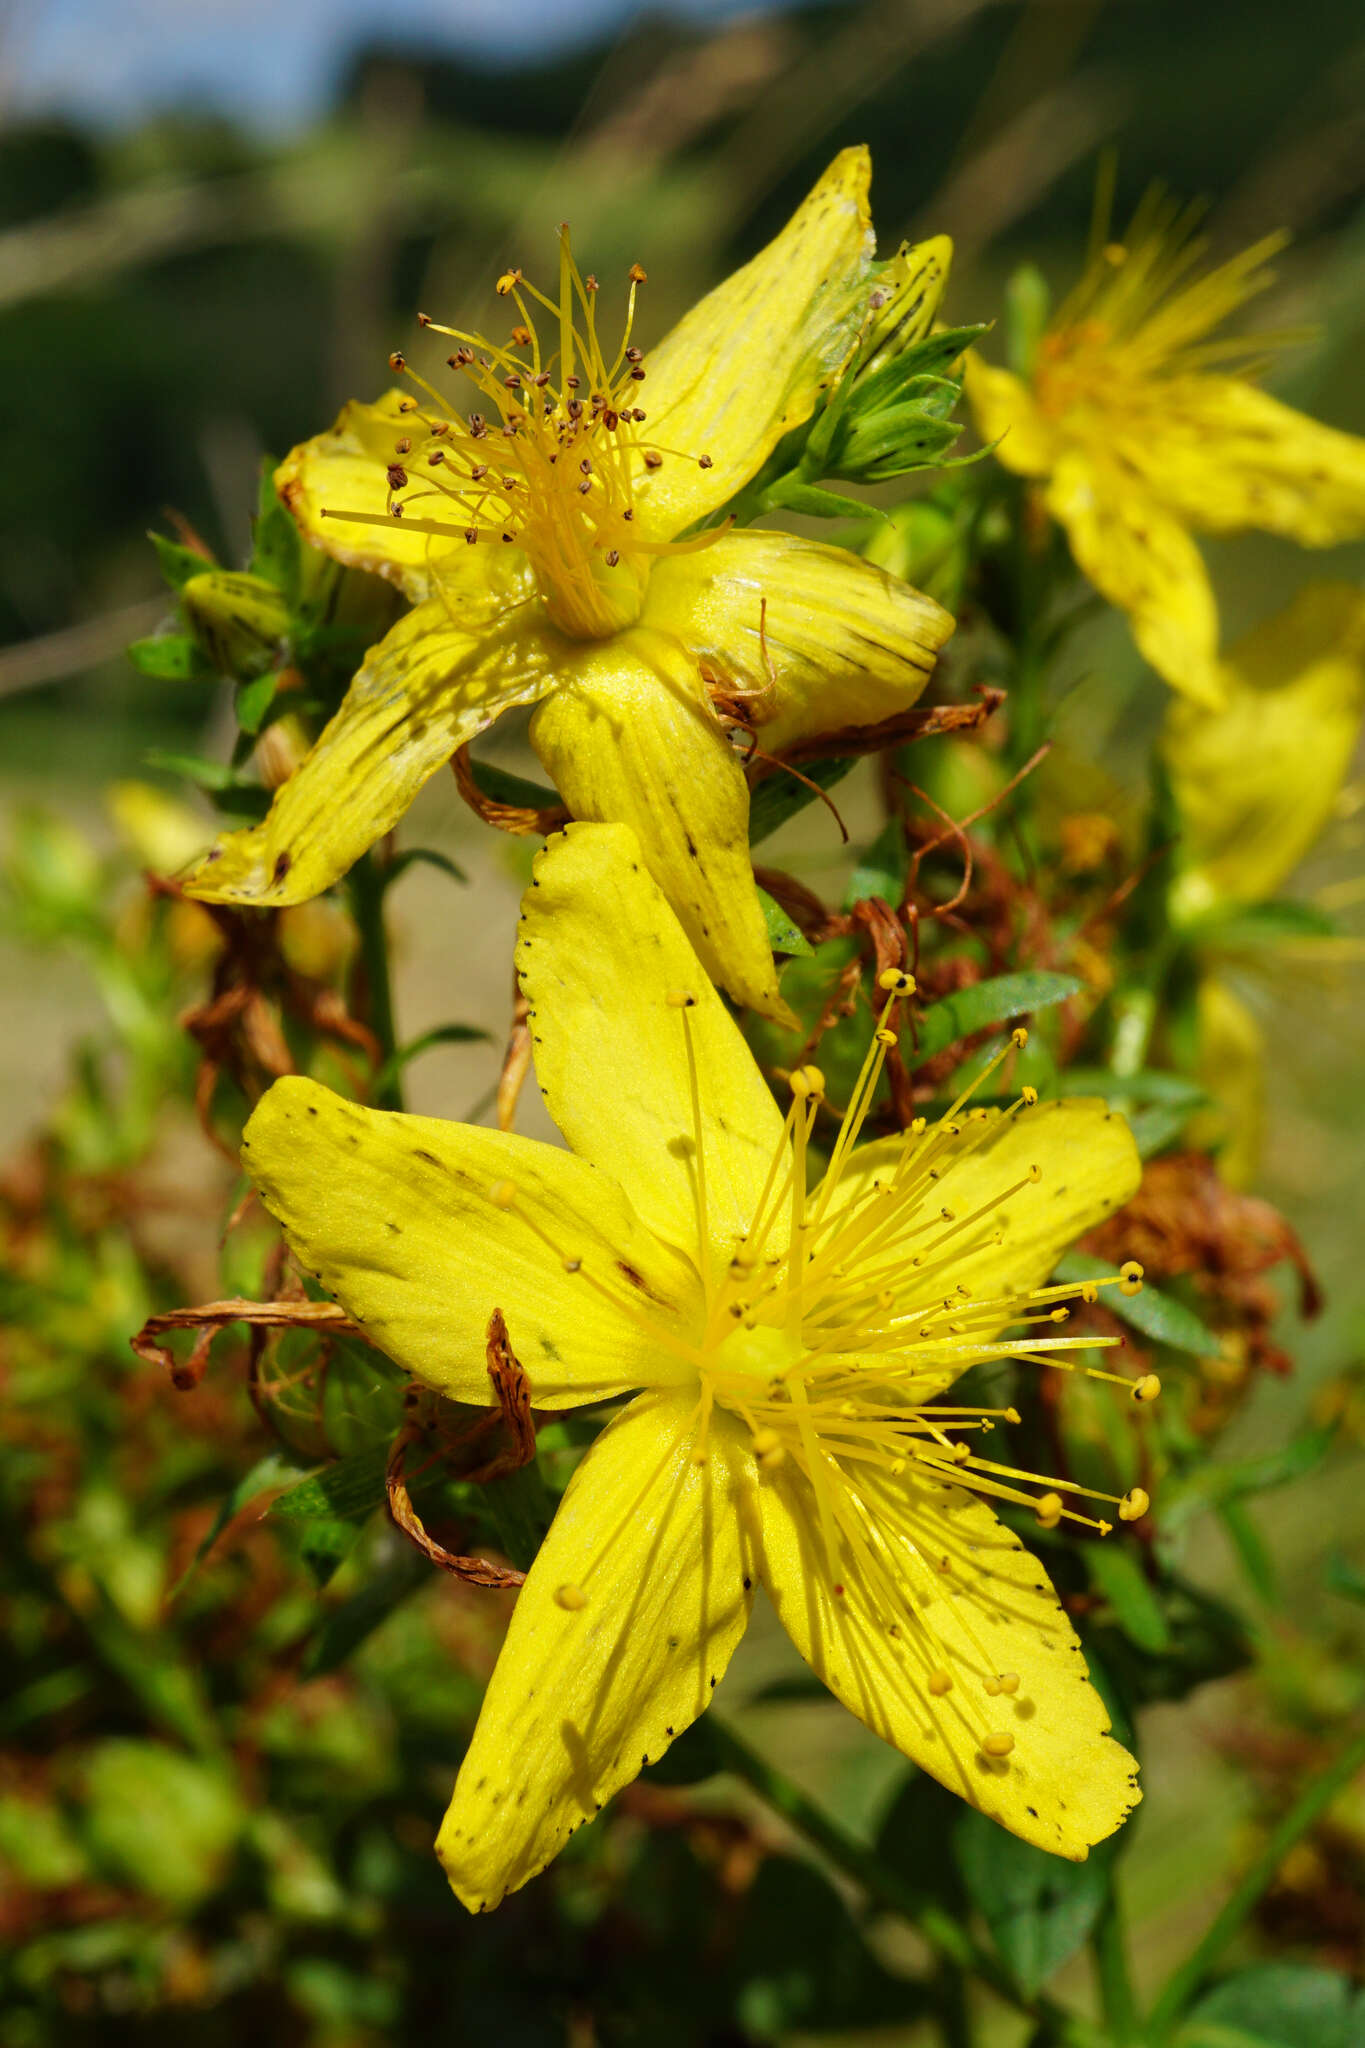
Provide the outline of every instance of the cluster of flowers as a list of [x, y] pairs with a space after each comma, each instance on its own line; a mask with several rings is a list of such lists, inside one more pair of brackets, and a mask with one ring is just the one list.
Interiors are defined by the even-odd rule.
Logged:
[[[574, 821], [547, 841], [523, 904], [517, 956], [540, 1090], [569, 1148], [357, 1105], [302, 1077], [278, 1081], [251, 1116], [242, 1159], [300, 1263], [374, 1342], [424, 1385], [463, 1403], [488, 1403], [486, 1335], [496, 1311], [537, 1410], [622, 1402], [581, 1461], [524, 1587], [438, 1845], [455, 1891], [474, 1910], [496, 1905], [706, 1709], [763, 1585], [801, 1654], [852, 1712], [941, 1781], [1028, 1841], [1073, 1859], [1118, 1827], [1137, 1800], [1136, 1780], [1045, 1572], [992, 1502], [1103, 1533], [1148, 1511], [1143, 1490], [1108, 1498], [991, 1459], [985, 1437], [1014, 1411], [953, 1404], [949, 1390], [968, 1368], [1002, 1358], [1109, 1380], [1139, 1403], [1160, 1386], [1084, 1362], [1106, 1339], [1063, 1327], [1097, 1283], [1053, 1281], [1065, 1249], [1132, 1198], [1141, 1166], [1125, 1119], [1095, 1098], [973, 1105], [979, 1079], [935, 1121], [865, 1142], [863, 1131], [913, 976], [885, 969], [863, 1069], [838, 1116], [816, 1066], [794, 1068], [784, 1115], [757, 1067], [730, 1005], [790, 1023], [749, 855], [749, 784], [736, 732], [767, 754], [902, 716], [919, 696], [955, 623], [943, 605], [853, 552], [740, 522], [768, 509], [848, 510], [828, 481], [874, 482], [940, 458], [953, 436], [940, 395], [973, 335], [934, 326], [952, 252], [942, 240], [875, 261], [864, 151], [839, 156], [779, 237], [645, 354], [633, 341], [638, 269], [619, 346], [598, 337], [596, 279], [580, 274], [564, 230], [557, 297], [511, 270], [496, 287], [517, 322], [500, 344], [422, 320], [478, 395], [464, 413], [399, 355], [400, 387], [292, 452], [276, 482], [304, 537], [337, 560], [388, 577], [411, 606], [367, 655], [342, 705], [259, 824], [220, 839], [186, 884], [207, 903], [278, 907], [318, 896], [393, 826], [426, 779], [509, 707], [534, 705], [530, 739]], [[1157, 208], [1096, 260], [1027, 363], [1007, 372], [969, 355], [965, 379], [983, 437], [1065, 529], [1079, 567], [1130, 618], [1139, 647], [1178, 693], [1166, 751], [1186, 828], [1175, 900], [1192, 929], [1215, 908], [1267, 898], [1313, 838], [1339, 786], [1360, 723], [1365, 598], [1323, 586], [1222, 660], [1212, 593], [1190, 530], [1258, 526], [1318, 546], [1365, 531], [1365, 448], [1266, 397], [1209, 332], [1263, 280], [1265, 249], [1197, 277], [1183, 225]], [[1210, 965], [1203, 1022], [1244, 1048], [1250, 1024]], [[1015, 1031], [987, 1072], [1023, 1048]]]

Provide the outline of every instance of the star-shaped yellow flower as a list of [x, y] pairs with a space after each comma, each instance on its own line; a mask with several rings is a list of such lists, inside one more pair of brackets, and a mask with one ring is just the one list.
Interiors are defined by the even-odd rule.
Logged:
[[[437, 1846], [456, 1892], [473, 1909], [493, 1905], [544, 1867], [568, 1836], [705, 1709], [745, 1628], [755, 1585], [762, 1582], [799, 1650], [849, 1710], [944, 1783], [1025, 1839], [1074, 1860], [1118, 1826], [1137, 1799], [1134, 1762], [1113, 1739], [1072, 1628], [1037, 1561], [986, 1504], [992, 1497], [1097, 1527], [1049, 1482], [992, 1459], [987, 1435], [1002, 1413], [942, 1402], [945, 1388], [973, 1362], [1005, 1357], [1072, 1368], [1087, 1339], [1062, 1333], [1071, 1288], [1046, 1284], [1062, 1248], [1133, 1194], [1140, 1167], [1128, 1127], [1100, 1101], [1039, 1102], [1031, 1089], [1008, 1111], [956, 1108], [938, 1125], [855, 1147], [886, 1048], [877, 1036], [820, 1186], [807, 1194], [805, 1160], [823, 1085], [812, 1069], [798, 1071], [786, 1121], [626, 827], [576, 825], [547, 845], [526, 898], [518, 950], [541, 1086], [572, 1152], [491, 1131], [361, 1108], [302, 1078], [278, 1082], [249, 1121], [242, 1157], [299, 1258], [393, 1358], [428, 1385], [465, 1402], [488, 1403], [483, 1334], [499, 1307], [538, 1408], [630, 1399], [586, 1453], [528, 1576]], [[1115, 1504], [1126, 1519], [1146, 1509], [1138, 1491]], [[1158, 1391], [1148, 1379], [1122, 1383], [1139, 1400]]]
[[1216, 603], [1193, 532], [1226, 533], [1253, 527], [1320, 548], [1365, 534], [1365, 441], [1322, 425], [1267, 395], [1250, 380], [1265, 343], [1211, 337], [1214, 329], [1272, 280], [1266, 260], [1280, 244], [1272, 237], [1211, 272], [1190, 275], [1200, 248], [1190, 240], [1188, 219], [1157, 196], [1140, 208], [1125, 241], [1104, 246], [1056, 314], [1041, 342], [1030, 382], [978, 359], [968, 362], [966, 386], [980, 432], [1006, 468], [1045, 481], [1044, 503], [1066, 530], [1076, 562], [1101, 594], [1128, 614], [1135, 639], [1149, 662], [1174, 687], [1212, 708], [1221, 703]]
[[1291, 959], [1298, 968], [1361, 956], [1359, 939], [1288, 933], [1269, 951], [1263, 937], [1253, 956], [1227, 942], [1225, 921], [1236, 912], [1272, 901], [1326, 827], [1350, 771], [1365, 715], [1365, 592], [1349, 584], [1310, 584], [1290, 605], [1243, 636], [1220, 667], [1223, 707], [1214, 711], [1184, 699], [1171, 700], [1161, 746], [1182, 830], [1170, 900], [1172, 920], [1189, 934], [1200, 961], [1198, 1012], [1200, 1076], [1220, 1111], [1217, 1126], [1204, 1125], [1200, 1138], [1222, 1142], [1220, 1169], [1231, 1185], [1246, 1185], [1259, 1165], [1266, 1093], [1264, 1040], [1256, 1015], [1228, 980], [1229, 966], [1281, 974]]
[[736, 700], [768, 753], [823, 731], [878, 722], [915, 702], [954, 623], [937, 604], [847, 551], [773, 531], [690, 531], [716, 514], [816, 405], [856, 350], [888, 325], [928, 332], [952, 250], [942, 239], [881, 270], [874, 266], [866, 150], [842, 152], [774, 243], [699, 303], [648, 358], [631, 342], [637, 274], [619, 349], [598, 340], [596, 280], [579, 276], [564, 233], [557, 302], [511, 271], [497, 286], [518, 321], [506, 346], [455, 333], [450, 365], [476, 384], [476, 410], [463, 415], [397, 356], [416, 393], [346, 407], [333, 430], [297, 448], [277, 473], [280, 490], [307, 538], [341, 560], [394, 578], [415, 606], [369, 654], [344, 703], [259, 827], [223, 838], [190, 880], [191, 894], [250, 905], [295, 902], [326, 889], [401, 816], [422, 782], [506, 708], [537, 702], [531, 741], [576, 817], [629, 823], [711, 977], [754, 1008], [784, 1016], [747, 850], [748, 786], [712, 699]]

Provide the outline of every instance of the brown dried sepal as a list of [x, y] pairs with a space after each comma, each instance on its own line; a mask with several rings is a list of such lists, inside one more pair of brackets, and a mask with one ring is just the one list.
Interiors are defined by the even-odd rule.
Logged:
[[571, 815], [563, 805], [534, 807], [505, 804], [489, 797], [479, 788], [472, 769], [469, 746], [465, 744], [452, 757], [451, 765], [460, 796], [482, 821], [512, 835], [545, 837], [563, 827]]
[[496, 1090], [496, 1111], [499, 1131], [509, 1132], [514, 1128], [517, 1106], [530, 1068], [532, 1052], [529, 1003], [514, 972], [513, 1015]]
[[1006, 699], [1004, 690], [982, 685], [975, 704], [915, 706], [875, 725], [846, 727], [797, 742], [777, 756], [757, 756], [750, 776], [751, 786], [788, 767], [830, 757], [866, 755], [940, 734], [957, 733], [980, 729]]
[[[176, 1388], [187, 1392], [198, 1385], [206, 1368], [212, 1341], [219, 1331], [234, 1322], [244, 1322], [256, 1328], [316, 1328], [331, 1336], [364, 1336], [364, 1331], [335, 1303], [289, 1300], [264, 1303], [242, 1298], [233, 1298], [152, 1315], [129, 1341], [137, 1358], [168, 1371]], [[185, 1361], [178, 1361], [170, 1346], [159, 1340], [166, 1332], [191, 1328], [199, 1333]]]

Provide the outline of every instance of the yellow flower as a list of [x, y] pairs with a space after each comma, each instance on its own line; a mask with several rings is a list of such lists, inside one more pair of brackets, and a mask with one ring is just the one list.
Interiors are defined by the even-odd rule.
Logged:
[[[755, 1584], [762, 1582], [797, 1647], [841, 1701], [886, 1740], [1024, 1839], [1075, 1860], [1119, 1825], [1137, 1798], [1133, 1761], [1112, 1738], [1071, 1627], [1037, 1561], [986, 1504], [996, 1498], [1100, 1529], [1051, 1483], [991, 1459], [987, 1436], [1002, 1411], [932, 1403], [972, 1363], [1005, 1357], [1075, 1369], [1075, 1351], [1096, 1341], [1063, 1333], [1069, 1288], [1046, 1284], [1062, 1248], [1133, 1194], [1140, 1170], [1128, 1127], [1097, 1100], [1039, 1104], [1032, 1089], [1006, 1113], [957, 1105], [940, 1124], [854, 1148], [886, 1051], [878, 1035], [820, 1186], [806, 1194], [806, 1154], [824, 1085], [813, 1069], [798, 1070], [786, 1120], [625, 827], [577, 825], [548, 843], [526, 897], [518, 949], [541, 1086], [572, 1152], [501, 1133], [356, 1106], [301, 1078], [277, 1083], [249, 1122], [242, 1157], [299, 1258], [399, 1364], [449, 1397], [486, 1405], [484, 1328], [500, 1307], [538, 1408], [630, 1399], [584, 1456], [525, 1584], [437, 1845], [458, 1895], [477, 1910], [522, 1884], [706, 1707], [746, 1626]], [[1146, 1510], [1138, 1492], [1115, 1504], [1125, 1520]], [[1121, 1383], [1139, 1400], [1159, 1391], [1152, 1379]]]
[[980, 361], [969, 362], [966, 384], [979, 428], [1005, 467], [1044, 481], [1046, 507], [1067, 530], [1075, 560], [1098, 591], [1128, 614], [1136, 641], [1149, 662], [1173, 686], [1212, 708], [1221, 702], [1216, 602], [1192, 530], [1221, 534], [1254, 527], [1312, 546], [1329, 546], [1365, 533], [1365, 442], [1322, 425], [1272, 398], [1250, 381], [1264, 344], [1209, 336], [1236, 308], [1271, 282], [1266, 260], [1280, 243], [1272, 237], [1211, 272], [1190, 275], [1200, 247], [1189, 240], [1189, 219], [1157, 196], [1141, 206], [1125, 242], [1109, 244], [1095, 257], [1043, 336], [1030, 382]]
[[[619, 348], [598, 340], [595, 279], [580, 277], [563, 231], [557, 303], [511, 271], [497, 285], [517, 319], [507, 346], [437, 327], [457, 344], [448, 361], [476, 384], [478, 410], [461, 416], [399, 357], [418, 394], [347, 406], [333, 429], [293, 451], [276, 479], [305, 536], [338, 558], [393, 578], [415, 606], [369, 654], [340, 710], [259, 828], [226, 836], [194, 874], [191, 891], [208, 899], [261, 904], [299, 901], [328, 887], [399, 818], [424, 780], [509, 706], [538, 703], [530, 738], [575, 816], [634, 825], [652, 871], [693, 939], [709, 976], [754, 1008], [785, 1016], [748, 856], [748, 784], [711, 697], [737, 698], [769, 753], [818, 732], [878, 721], [914, 703], [954, 622], [937, 604], [846, 551], [777, 532], [688, 531], [717, 513], [896, 315], [928, 331], [952, 251], [940, 240], [889, 266], [874, 267], [866, 151], [842, 152], [774, 243], [692, 309], [647, 360], [632, 342], [638, 269]], [[553, 317], [543, 335], [534, 324], [537, 306]]]
[[[1216, 1118], [1191, 1129], [1204, 1142], [1223, 1141], [1219, 1168], [1234, 1187], [1252, 1180], [1259, 1161], [1265, 1106], [1264, 1043], [1257, 1017], [1228, 981], [1229, 956], [1244, 950], [1220, 938], [1218, 919], [1273, 899], [1327, 825], [1351, 767], [1365, 712], [1365, 592], [1348, 584], [1309, 585], [1289, 606], [1245, 635], [1220, 666], [1221, 710], [1173, 699], [1167, 713], [1161, 748], [1182, 828], [1170, 901], [1173, 920], [1191, 933], [1202, 963], [1198, 1005], [1199, 1075], [1218, 1107]], [[1355, 942], [1286, 935], [1269, 956], [1272, 962], [1292, 948], [1298, 959], [1335, 956]], [[1265, 968], [1267, 939], [1262, 936], [1252, 963]]]

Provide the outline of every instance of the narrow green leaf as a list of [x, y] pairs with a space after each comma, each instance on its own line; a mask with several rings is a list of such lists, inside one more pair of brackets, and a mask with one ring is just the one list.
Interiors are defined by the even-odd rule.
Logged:
[[154, 548], [162, 575], [171, 589], [177, 591], [191, 578], [215, 567], [213, 558], [187, 546], [170, 540], [151, 530], [147, 536]]
[[488, 1041], [491, 1034], [482, 1028], [456, 1023], [433, 1028], [397, 1050], [383, 1065], [375, 1076], [372, 1092], [376, 1098], [382, 1097], [391, 1084], [413, 1059], [436, 1045]]
[[750, 803], [749, 840], [756, 846], [818, 797], [809, 784], [814, 782], [820, 790], [830, 790], [856, 766], [857, 757], [832, 756], [802, 764], [801, 778], [791, 772], [775, 771], [764, 778], [753, 792]]
[[294, 521], [279, 498], [273, 480], [274, 460], [267, 456], [262, 465], [257, 512], [253, 528], [253, 550], [249, 572], [275, 584], [292, 608], [299, 598], [302, 539]]
[[1127, 1119], [1141, 1158], [1145, 1160], [1155, 1156], [1180, 1139], [1191, 1112], [1188, 1107], [1163, 1104], [1155, 1104], [1130, 1115]]
[[241, 685], [236, 691], [235, 711], [239, 727], [243, 733], [254, 736], [259, 733], [262, 722], [274, 699], [279, 682], [279, 672], [269, 671]]
[[429, 865], [448, 875], [452, 879], [462, 884], [468, 881], [467, 874], [449, 855], [424, 846], [404, 850], [395, 856], [383, 873], [382, 886], [385, 893], [410, 868], [417, 865]]
[[798, 956], [812, 956], [814, 949], [804, 935], [778, 903], [760, 887], [757, 892], [764, 917], [769, 944], [772, 952]]
[[535, 809], [551, 808], [559, 805], [560, 799], [556, 791], [548, 786], [526, 779], [471, 756], [471, 769], [475, 783], [484, 796], [495, 802]]
[[193, 639], [184, 634], [170, 632], [134, 640], [127, 648], [128, 657], [143, 674], [159, 680], [187, 681], [205, 679], [214, 673]]
[[317, 1472], [282, 1493], [270, 1507], [271, 1517], [289, 1520], [353, 1520], [363, 1518], [385, 1500], [385, 1475], [389, 1454], [388, 1445], [378, 1445], [351, 1455]]
[[1108, 1101], [1122, 1100], [1145, 1105], [1164, 1105], [1191, 1110], [1209, 1103], [1207, 1091], [1198, 1083], [1182, 1075], [1151, 1069], [1120, 1077], [1108, 1069], [1073, 1067], [1066, 1070], [1065, 1082], [1067, 1095], [1097, 1095]]
[[331, 1611], [313, 1637], [303, 1661], [303, 1675], [310, 1679], [338, 1669], [410, 1594], [433, 1577], [431, 1567], [418, 1551], [405, 1544], [403, 1550], [354, 1594]]
[[1083, 984], [1074, 977], [1039, 971], [1017, 973], [983, 981], [929, 1006], [918, 1026], [919, 1057], [924, 1060], [973, 1033], [1056, 1004], [1082, 991]]
[[1121, 1629], [1138, 1648], [1156, 1655], [1164, 1655], [1172, 1646], [1171, 1630], [1157, 1593], [1146, 1577], [1131, 1547], [1119, 1541], [1109, 1539], [1082, 1545], [1092, 1585], [1107, 1600]]
[[148, 766], [181, 776], [206, 792], [227, 791], [235, 785], [237, 779], [232, 768], [224, 763], [160, 748], [154, 748], [147, 751], [144, 758]]
[[209, 1554], [226, 1527], [249, 1502], [266, 1493], [282, 1489], [298, 1478], [302, 1468], [298, 1458], [280, 1449], [273, 1449], [255, 1463], [221, 1501], [213, 1521], [168, 1597], [176, 1598]]
[[1199, 944], [1224, 951], [1259, 952], [1288, 940], [1332, 936], [1340, 930], [1337, 920], [1316, 906], [1292, 899], [1281, 899], [1241, 907], [1201, 921], [1196, 928]]
[[1108, 1880], [1103, 1859], [1094, 1855], [1084, 1863], [1072, 1863], [1019, 1840], [982, 1814], [969, 1809], [960, 1815], [953, 1829], [953, 1853], [971, 1900], [984, 1917], [999, 1954], [1024, 1995], [1032, 1998], [1048, 1978], [1083, 1945], [1103, 1905]]
[[[1161, 1291], [1145, 1283], [1139, 1292], [1130, 1296], [1122, 1294], [1117, 1286], [1106, 1287], [1101, 1297], [1106, 1308], [1153, 1340], [1196, 1356], [1218, 1356], [1222, 1349], [1220, 1341], [1193, 1311]], [[1093, 1280], [1117, 1281], [1120, 1268], [1081, 1252], [1069, 1252], [1058, 1262], [1053, 1276], [1061, 1282], [1078, 1283]]]
[[805, 516], [813, 517], [867, 520], [871, 516], [876, 516], [878, 508], [839, 493], [791, 479], [782, 479], [767, 492], [768, 509], [788, 511]]
[[1277, 1591], [1277, 1577], [1270, 1549], [1250, 1513], [1240, 1500], [1224, 1500], [1217, 1509], [1218, 1516], [1254, 1593], [1267, 1604], [1274, 1603]]

